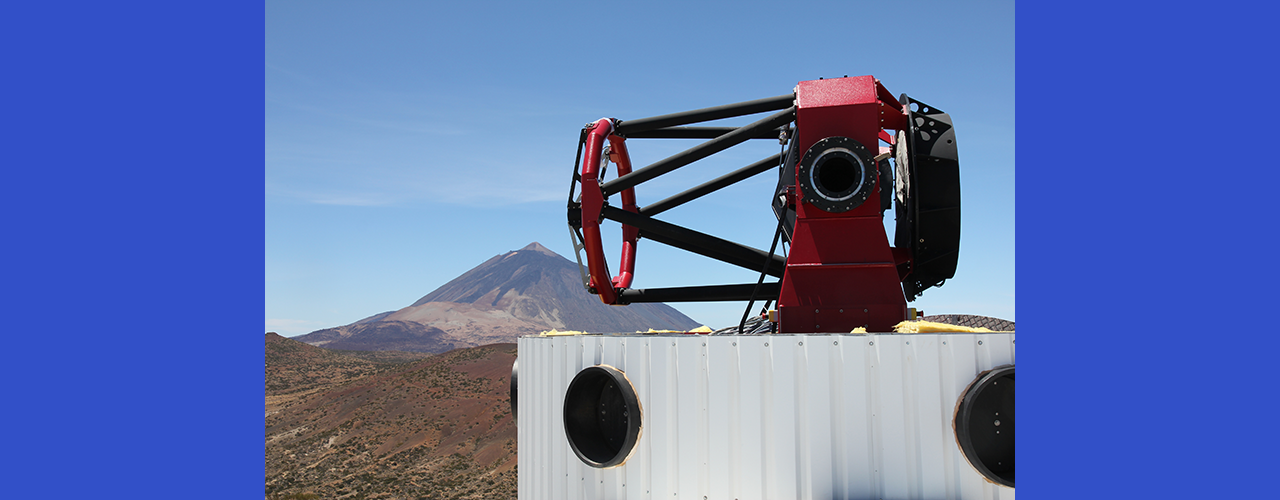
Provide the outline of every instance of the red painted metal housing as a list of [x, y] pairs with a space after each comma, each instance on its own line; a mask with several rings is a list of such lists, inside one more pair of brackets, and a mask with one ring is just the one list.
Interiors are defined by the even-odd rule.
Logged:
[[[886, 331], [907, 318], [907, 307], [896, 263], [906, 255], [891, 248], [883, 227], [879, 189], [873, 189], [870, 195], [860, 206], [842, 213], [827, 212], [807, 202], [797, 178], [796, 221], [778, 303], [780, 333], [849, 332], [859, 326], [873, 332]], [[800, 82], [796, 89], [797, 148], [802, 154], [820, 140], [830, 137], [848, 137], [877, 153], [884, 128], [897, 129], [905, 123], [902, 107], [871, 75]]]

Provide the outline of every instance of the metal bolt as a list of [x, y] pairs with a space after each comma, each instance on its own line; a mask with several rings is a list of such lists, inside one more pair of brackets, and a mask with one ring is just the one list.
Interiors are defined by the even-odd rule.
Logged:
[[767, 343], [766, 341], [764, 344], [765, 347], [768, 347], [769, 345], [768, 341]]
[[994, 423], [995, 426], [999, 426], [1001, 425], [999, 420], [995, 420]]
[[838, 345], [838, 341], [833, 341], [833, 345]]
[[733, 342], [732, 345], [735, 346], [736, 346], [736, 342]]
[[982, 345], [983, 343], [983, 341], [979, 340], [978, 343], [978, 345]]
[[802, 341], [797, 344], [801, 346], [803, 345], [803, 342]]
[[869, 345], [874, 345], [874, 343], [872, 340], [870, 343], [869, 341]]

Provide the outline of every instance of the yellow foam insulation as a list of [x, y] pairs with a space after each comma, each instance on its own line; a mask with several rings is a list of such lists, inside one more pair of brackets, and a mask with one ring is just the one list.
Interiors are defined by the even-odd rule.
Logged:
[[712, 329], [704, 325], [694, 329], [686, 331], [680, 330], [656, 330], [651, 328], [646, 332], [637, 331], [636, 333], [648, 334], [669, 333], [712, 333]]
[[[674, 330], [656, 330], [651, 328], [646, 332], [641, 332], [637, 331], [636, 333], [645, 333], [649, 334], [662, 333], [711, 333], [713, 330], [706, 326], [701, 326], [690, 331]], [[567, 330], [561, 331], [553, 328], [552, 330], [541, 332], [539, 336], [558, 336], [581, 335], [589, 335], [589, 332]]]
[[554, 336], [577, 335], [584, 335], [589, 334], [586, 332], [569, 330], [561, 331], [554, 329], [542, 332], [540, 335], [543, 336]]
[[967, 327], [927, 321], [904, 321], [894, 326], [894, 332], [899, 333], [922, 333], [945, 332], [989, 333], [994, 331], [984, 327]]
[[860, 333], [867, 333], [867, 331], [865, 327], [857, 327], [854, 329], [849, 333], [857, 334]]

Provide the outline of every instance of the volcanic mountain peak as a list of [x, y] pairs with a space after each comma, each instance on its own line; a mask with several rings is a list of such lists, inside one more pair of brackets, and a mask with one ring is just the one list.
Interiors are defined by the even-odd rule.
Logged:
[[317, 331], [296, 339], [320, 347], [356, 350], [388, 350], [436, 352], [454, 348], [515, 341], [518, 337], [554, 328], [603, 333], [642, 331], [649, 329], [689, 330], [701, 325], [666, 304], [644, 303], [621, 307], [607, 306], [584, 289], [578, 265], [534, 241], [521, 249], [494, 256], [404, 308], [371, 316], [350, 325]]
[[534, 251], [538, 252], [554, 257], [560, 257], [559, 255], [537, 242], [535, 241], [517, 251]]

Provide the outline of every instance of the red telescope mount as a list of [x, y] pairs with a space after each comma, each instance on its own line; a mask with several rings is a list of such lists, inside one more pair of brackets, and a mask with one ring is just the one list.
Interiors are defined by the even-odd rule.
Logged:
[[[847, 333], [857, 327], [882, 333], [908, 317], [907, 301], [955, 276], [960, 232], [959, 170], [954, 129], [948, 114], [903, 94], [897, 99], [872, 75], [800, 82], [792, 94], [629, 121], [606, 118], [587, 124], [581, 132], [568, 205], [568, 221], [585, 287], [609, 305], [645, 302], [777, 301], [778, 333]], [[771, 169], [779, 176], [771, 207], [779, 222], [772, 249], [767, 252], [658, 219], [660, 213]], [[757, 283], [638, 289], [632, 289], [639, 239], [647, 239], [762, 273]], [[637, 205], [635, 186], [751, 139], [781, 140], [786, 150], [652, 204]], [[626, 139], [707, 139], [698, 145], [644, 167], [633, 170]], [[622, 224], [622, 252], [617, 276], [609, 273], [599, 227], [606, 219]], [[742, 127], [686, 126], [691, 124], [767, 112], [774, 113]], [[891, 246], [882, 223], [885, 210], [895, 207], [895, 238]], [[774, 253], [780, 237], [791, 247], [786, 258]], [[604, 181], [607, 164], [616, 164], [617, 178]], [[612, 195], [619, 195], [620, 204], [610, 205]]]

